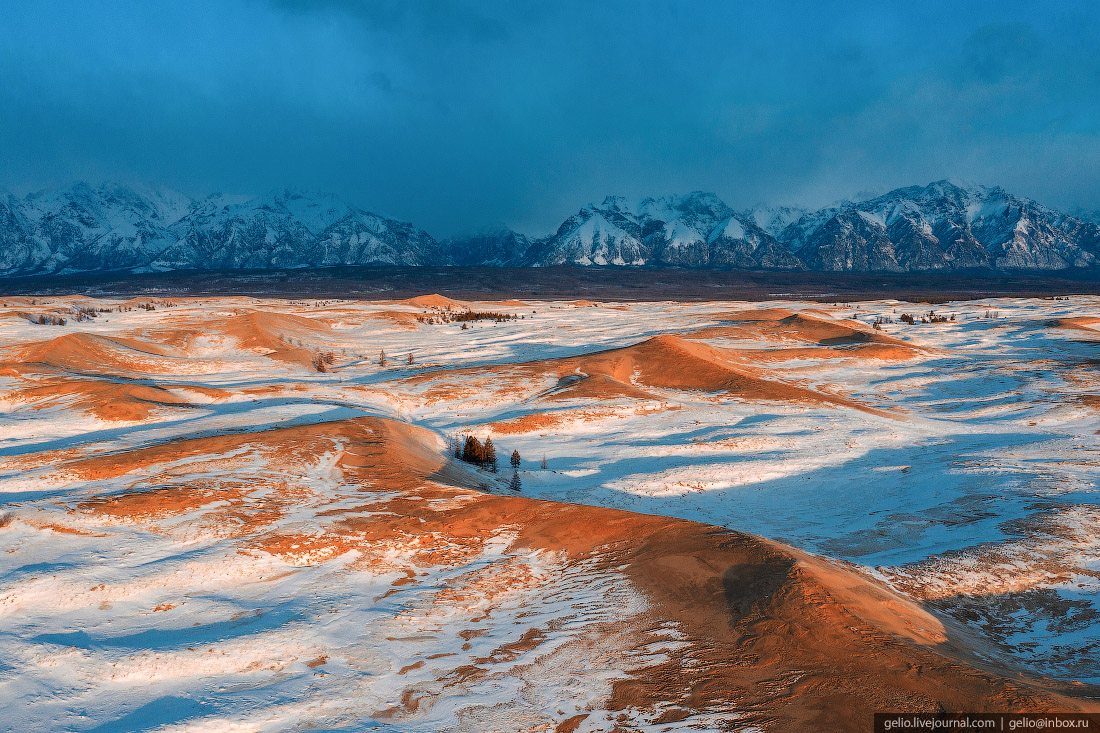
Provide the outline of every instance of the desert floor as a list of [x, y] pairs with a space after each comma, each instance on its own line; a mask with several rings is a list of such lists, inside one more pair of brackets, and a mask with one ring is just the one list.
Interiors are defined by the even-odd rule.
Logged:
[[[456, 302], [435, 295], [394, 302], [260, 300], [248, 297], [140, 299], [20, 296], [0, 305], [0, 729], [234, 731], [302, 729], [411, 731], [870, 730], [870, 712], [890, 710], [1100, 710], [1100, 298], [1001, 299], [927, 305], [891, 301], [735, 303]], [[496, 472], [454, 459], [451, 441], [468, 435], [493, 439], [500, 462]], [[469, 309], [510, 316], [457, 322]]]

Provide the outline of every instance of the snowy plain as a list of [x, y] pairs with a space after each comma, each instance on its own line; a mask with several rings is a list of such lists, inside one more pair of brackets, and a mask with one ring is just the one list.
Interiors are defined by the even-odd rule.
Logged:
[[[477, 472], [486, 491], [508, 493], [507, 455], [519, 451], [521, 495], [682, 518], [753, 533], [847, 562], [966, 624], [989, 642], [982, 652], [996, 661], [1065, 680], [1100, 681], [1100, 298], [1003, 299], [924, 305], [887, 300], [855, 303], [477, 303], [468, 307], [514, 314], [516, 319], [444, 322], [467, 306], [442, 299], [395, 303], [295, 302], [233, 298], [160, 302], [155, 310], [118, 311], [118, 300], [79, 298], [13, 302], [0, 309], [0, 345], [10, 366], [39, 344], [73, 333], [129, 340], [104, 346], [106, 359], [137, 342], [159, 346], [125, 365], [75, 367], [47, 348], [40, 373], [0, 370], [0, 534], [0, 694], [7, 730], [29, 729], [49, 719], [58, 730], [280, 730], [310, 719], [336, 730], [508, 730], [518, 722], [599, 709], [616, 674], [676, 645], [675, 629], [661, 645], [617, 656], [594, 646], [578, 654], [586, 635], [642, 613], [644, 602], [621, 574], [574, 575], [554, 556], [506, 551], [509, 527], [461, 557], [415, 566], [422, 579], [391, 593], [394, 580], [413, 567], [395, 545], [386, 564], [364, 571], [355, 552], [283, 553], [241, 551], [246, 539], [213, 516], [237, 499], [139, 516], [91, 511], [138, 489], [163, 491], [205, 480], [219, 492], [244, 482], [295, 496], [264, 529], [324, 534], [322, 513], [360, 503], [326, 452], [300, 464], [241, 448], [167, 462], [169, 468], [113, 474], [62, 470], [67, 462], [126, 453], [167, 443], [380, 415], [432, 431], [442, 452], [456, 436], [492, 437], [503, 459], [499, 473]], [[756, 399], [720, 391], [668, 388], [632, 379], [638, 393], [571, 393], [563, 363], [669, 334], [732, 354], [744, 371], [845, 402]], [[117, 382], [163, 390], [181, 401], [156, 403], [141, 420], [104, 419], [71, 394], [27, 390], [30, 382], [95, 379], [114, 369]], [[788, 312], [902, 343], [910, 352], [879, 354], [783, 326]], [[362, 716], [387, 706], [414, 682], [434, 702], [397, 720]], [[536, 655], [523, 649], [517, 618], [552, 620], [560, 636]], [[277, 321], [260, 346], [243, 338], [235, 320], [256, 311], [317, 322]], [[64, 312], [75, 304], [113, 309], [89, 321], [50, 326], [31, 324], [26, 313]], [[444, 691], [444, 680], [468, 663], [490, 659], [495, 673]], [[440, 605], [435, 596], [454, 586], [469, 590], [468, 603]], [[898, 317], [932, 310], [954, 320], [907, 325]], [[319, 373], [308, 364], [313, 353], [333, 353], [333, 365]], [[614, 718], [591, 715], [576, 730], [600, 730]], [[780, 313], [762, 329], [749, 311]], [[484, 616], [481, 634], [458, 635]]]

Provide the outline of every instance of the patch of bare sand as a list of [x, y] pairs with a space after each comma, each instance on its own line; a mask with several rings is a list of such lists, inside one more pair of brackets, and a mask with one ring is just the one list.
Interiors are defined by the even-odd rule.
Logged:
[[483, 426], [494, 434], [505, 435], [527, 433], [551, 430], [558, 427], [579, 422], [584, 422], [603, 419], [619, 414], [613, 410], [586, 409], [543, 412], [530, 413], [508, 420], [489, 423]]
[[94, 497], [78, 503], [76, 510], [119, 521], [133, 522], [161, 516], [182, 514], [215, 502], [232, 502], [240, 499], [245, 491], [243, 486], [226, 487], [220, 484], [215, 485], [208, 482], [195, 482], [189, 485], [130, 492], [104, 497]]

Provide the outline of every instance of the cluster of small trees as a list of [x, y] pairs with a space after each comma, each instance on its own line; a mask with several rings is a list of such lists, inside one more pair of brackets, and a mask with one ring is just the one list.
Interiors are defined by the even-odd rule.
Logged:
[[466, 322], [484, 320], [492, 320], [499, 323], [517, 319], [521, 317], [516, 315], [490, 311], [483, 312], [470, 310], [452, 315], [452, 320], [456, 322]]
[[[461, 438], [456, 436], [452, 443], [454, 457], [463, 461], [489, 469], [493, 472], [497, 473], [497, 460], [496, 447], [488, 436], [483, 443], [471, 435], [466, 435]], [[509, 484], [509, 489], [518, 493], [522, 488], [522, 484], [518, 470], [523, 460], [518, 450], [513, 450], [510, 459], [510, 464], [513, 469], [513, 474]], [[544, 455], [541, 460], [541, 468], [545, 470], [548, 466], [547, 459]], [[489, 486], [485, 484], [483, 488], [488, 491]]]
[[499, 323], [525, 318], [525, 316], [491, 311], [475, 311], [471, 310], [461, 311], [454, 311], [447, 309], [428, 312], [415, 316], [418, 322], [430, 325], [444, 324], [454, 322], [461, 322], [465, 326], [467, 322], [483, 320], [490, 320]]
[[[919, 317], [919, 322], [923, 324], [937, 323], [955, 322], [955, 314], [952, 314], [950, 317], [937, 314], [931, 309], [928, 313]], [[898, 319], [912, 326], [918, 322], [917, 317], [907, 313], [903, 313]]]
[[69, 317], [57, 314], [39, 314], [37, 317], [32, 315], [22, 314], [32, 322], [41, 325], [53, 325], [64, 326], [71, 320], [79, 322], [90, 321], [97, 317], [99, 313], [110, 312], [110, 309], [100, 308], [71, 306], [69, 313]]
[[110, 312], [109, 309], [97, 309], [93, 307], [76, 307], [72, 309], [76, 321], [80, 322], [89, 321], [97, 317], [100, 312]]
[[[330, 365], [334, 364], [336, 356], [332, 351], [325, 352], [317, 351], [311, 360], [312, 366], [319, 372], [327, 372]], [[384, 349], [380, 351], [377, 362], [380, 367], [385, 367], [389, 361]], [[301, 340], [279, 336], [280, 340], [282, 340], [293, 345], [303, 346]], [[415, 360], [411, 351], [405, 359], [405, 363], [410, 366], [414, 364]], [[367, 358], [361, 354], [357, 356], [361, 359]], [[342, 350], [341, 353], [346, 354], [346, 350]]]
[[497, 462], [496, 449], [491, 439], [487, 437], [483, 443], [471, 435], [466, 435], [464, 440], [455, 439], [453, 448], [455, 457], [472, 464], [490, 468], [493, 472], [497, 472]]
[[312, 366], [319, 372], [324, 372], [328, 371], [328, 366], [333, 364], [335, 361], [335, 354], [332, 352], [317, 352], [312, 359]]

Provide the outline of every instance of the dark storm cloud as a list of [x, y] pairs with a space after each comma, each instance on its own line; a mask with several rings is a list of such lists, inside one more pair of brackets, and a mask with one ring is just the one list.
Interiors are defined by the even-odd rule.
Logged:
[[519, 2], [242, 0], [165, 5], [115, 0], [103, 3], [10, 3], [0, 57], [0, 184], [19, 189], [83, 178], [150, 179], [196, 193], [219, 190], [251, 193], [286, 185], [332, 190], [370, 209], [414, 221], [438, 235], [502, 222], [533, 231], [549, 228], [585, 202], [610, 193], [641, 194], [711, 189], [738, 206], [765, 199], [819, 204], [857, 192], [953, 176], [1000, 184], [1056, 205], [1100, 208], [1100, 57], [1095, 50], [1100, 14], [1091, 3], [1062, 3], [1042, 12], [1032, 3], [920, 3], [913, 6], [842, 3]]

